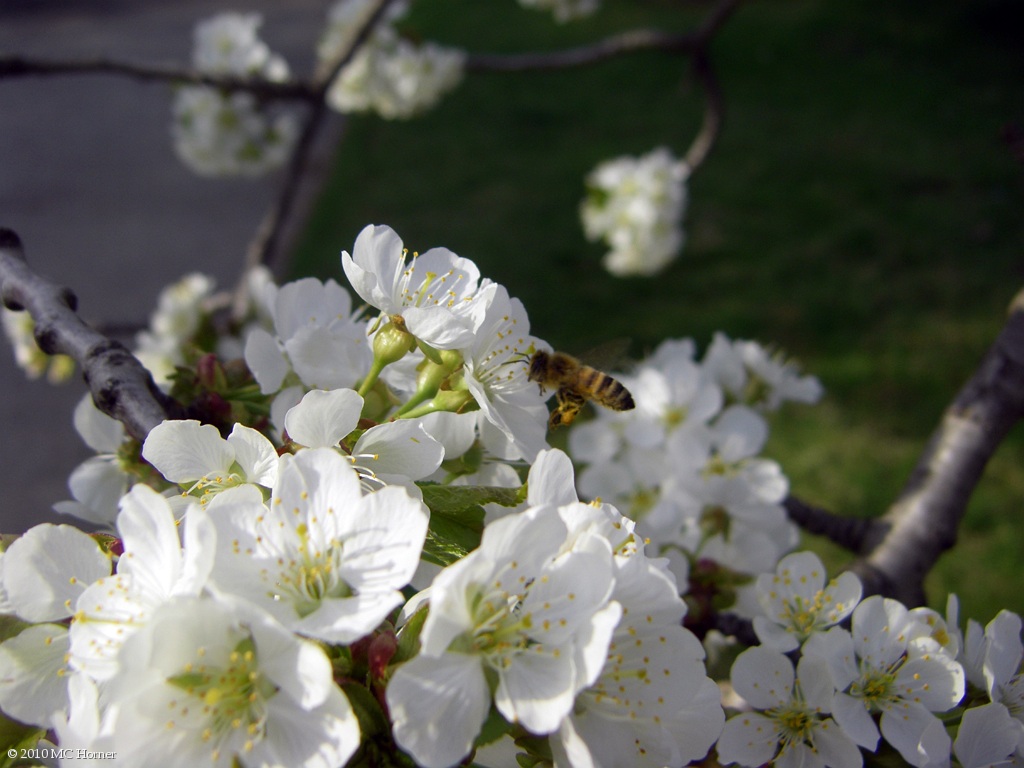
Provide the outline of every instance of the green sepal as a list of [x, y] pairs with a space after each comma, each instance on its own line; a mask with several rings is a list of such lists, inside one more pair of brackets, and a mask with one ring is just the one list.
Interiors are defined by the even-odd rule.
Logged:
[[392, 664], [404, 662], [414, 657], [419, 652], [419, 638], [429, 611], [426, 604], [422, 604], [413, 614], [398, 633], [398, 648], [392, 659]]
[[349, 701], [356, 716], [359, 724], [361, 736], [364, 741], [380, 734], [389, 734], [391, 726], [380, 705], [368, 688], [354, 681], [342, 682], [341, 687]]
[[417, 347], [421, 350], [426, 358], [439, 366], [445, 364], [438, 350], [421, 340], [417, 338], [416, 343]]
[[94, 532], [89, 535], [94, 539], [101, 550], [110, 557], [112, 548], [121, 541], [118, 537], [109, 534]]
[[494, 706], [492, 706], [482, 726], [481, 730], [474, 743], [475, 748], [482, 747], [494, 743], [503, 736], [511, 733], [513, 727], [501, 714]]
[[548, 737], [529, 734], [524, 734], [515, 739], [516, 746], [525, 751], [516, 754], [516, 761], [524, 768], [536, 768], [540, 766], [553, 766], [553, 758]]
[[0, 642], [15, 637], [25, 629], [33, 625], [11, 614], [0, 615]]

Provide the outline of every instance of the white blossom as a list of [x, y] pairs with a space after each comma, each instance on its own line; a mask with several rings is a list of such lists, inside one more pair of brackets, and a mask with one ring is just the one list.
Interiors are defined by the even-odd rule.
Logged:
[[793, 651], [814, 633], [822, 631], [840, 622], [853, 611], [860, 599], [862, 590], [860, 582], [856, 575], [846, 571], [826, 585], [826, 573], [820, 559], [812, 552], [798, 552], [786, 556], [778, 563], [775, 574], [761, 574], [757, 580], [758, 600], [766, 615], [754, 617], [754, 628], [762, 644], [783, 652]]
[[[331, 108], [341, 112], [373, 111], [387, 119], [406, 119], [423, 112], [435, 105], [443, 95], [455, 88], [462, 79], [465, 55], [462, 51], [427, 42], [416, 44], [398, 35], [388, 22], [405, 10], [400, 3], [374, 30], [352, 59], [340, 72], [326, 94], [326, 101]], [[355, 32], [365, 21], [368, 4], [362, 0], [343, 0], [334, 5], [329, 13], [328, 27], [317, 50], [321, 61], [332, 61], [351, 46]]]
[[237, 423], [227, 439], [222, 438], [216, 427], [193, 420], [166, 420], [152, 429], [143, 444], [142, 455], [150, 463], [169, 481], [181, 485], [186, 493], [197, 497], [202, 504], [206, 504], [217, 495], [248, 485], [273, 488], [278, 466], [278, 456], [273, 444], [258, 431]]
[[36, 344], [34, 336], [35, 323], [30, 313], [26, 311], [15, 311], [0, 306], [0, 317], [5, 335], [12, 346], [16, 363], [30, 379], [36, 379], [45, 374], [51, 383], [59, 383], [68, 380], [74, 371], [74, 360], [66, 355], [51, 356], [45, 353]]
[[74, 500], [58, 502], [54, 506], [55, 511], [75, 516], [99, 526], [113, 527], [120, 498], [125, 494], [132, 483], [132, 476], [123, 468], [118, 452], [127, 435], [122, 424], [97, 409], [90, 396], [86, 395], [79, 402], [74, 411], [73, 422], [77, 432], [86, 444], [98, 454], [74, 468], [67, 482]]
[[362, 230], [356, 240], [352, 256], [345, 250], [341, 256], [343, 269], [355, 292], [370, 305], [390, 317], [401, 317], [405, 327], [413, 336], [439, 349], [455, 349], [470, 344], [482, 323], [486, 306], [475, 298], [480, 278], [479, 269], [472, 261], [458, 256], [446, 248], [433, 248], [422, 254], [413, 253], [411, 257], [396, 233], [390, 227], [370, 225]]
[[[930, 627], [918, 621], [898, 601], [874, 596], [861, 602], [853, 612], [851, 633], [835, 626], [830, 632], [815, 635], [804, 644], [804, 653], [826, 659], [838, 691], [833, 707], [834, 718], [859, 746], [872, 750], [877, 748], [879, 733], [912, 765], [923, 766], [948, 760], [951, 743], [943, 725], [933, 712], [944, 712], [955, 706], [965, 694], [964, 670], [930, 635]], [[879, 715], [881, 721], [876, 725], [874, 717]]]
[[520, 4], [525, 7], [553, 11], [556, 21], [565, 22], [593, 14], [599, 7], [599, 0], [519, 0]]
[[274, 326], [273, 334], [262, 328], [255, 328], [248, 335], [245, 346], [245, 361], [265, 394], [278, 393], [282, 388], [301, 383], [305, 389], [331, 389], [350, 388], [368, 372], [371, 354], [367, 339], [367, 325], [360, 310], [353, 311], [351, 295], [333, 280], [322, 282], [314, 278], [306, 278], [282, 285], [268, 297]]
[[[387, 484], [400, 483], [418, 494], [411, 482], [429, 476], [440, 466], [445, 454], [443, 446], [430, 435], [418, 421], [399, 420], [373, 426], [363, 431], [352, 446], [341, 445], [342, 454], [348, 459], [368, 490]], [[297, 444], [313, 448], [338, 448], [345, 438], [357, 428], [364, 400], [353, 390], [342, 389], [330, 391], [312, 390], [285, 415], [285, 427], [290, 438]]]
[[704, 357], [703, 365], [709, 376], [737, 401], [768, 411], [776, 410], [786, 401], [815, 403], [822, 397], [823, 389], [818, 379], [812, 376], [801, 376], [793, 362], [786, 360], [782, 354], [771, 350], [754, 341], [731, 340], [719, 331], [715, 336]]
[[[704, 650], [695, 636], [680, 625], [686, 608], [664, 561], [650, 561], [643, 553], [643, 545], [633, 532], [634, 524], [611, 507], [566, 503], [558, 509], [569, 530], [570, 551], [590, 547], [595, 536], [607, 541], [613, 548], [616, 578], [611, 600], [623, 607], [604, 658], [579, 665], [592, 670], [552, 743], [556, 767], [573, 768], [588, 766], [648, 766], [681, 765], [703, 756], [719, 734], [724, 720], [717, 687], [706, 675], [703, 663]], [[564, 467], [560, 452], [552, 451], [542, 455], [552, 472]], [[553, 477], [556, 495], [568, 495], [558, 491], [560, 472]], [[531, 493], [535, 476], [531, 469]]]
[[204, 304], [212, 294], [215, 284], [211, 277], [197, 273], [193, 273], [164, 288], [158, 297], [156, 308], [150, 317], [148, 329], [137, 334], [135, 340], [135, 355], [152, 374], [158, 385], [167, 386], [176, 367], [185, 363], [185, 345], [190, 342], [199, 329], [205, 313]]
[[166, 499], [145, 485], [137, 485], [122, 499], [117, 524], [124, 550], [118, 561], [116, 573], [97, 579], [77, 598], [70, 628], [70, 660], [72, 668], [86, 673], [95, 680], [107, 680], [118, 670], [118, 651], [129, 636], [147, 623], [156, 608], [176, 596], [197, 594], [204, 588], [213, 563], [214, 531], [204, 518], [191, 512], [185, 514], [182, 539], [171, 506]]
[[226, 768], [239, 763], [245, 767], [283, 765], [299, 768], [324, 768], [343, 765], [359, 745], [359, 728], [350, 704], [332, 679], [330, 660], [317, 645], [294, 636], [261, 611], [246, 603], [199, 597], [181, 597], [160, 606], [146, 626], [127, 640], [119, 656], [120, 670], [108, 686], [116, 706], [112, 726], [114, 749], [121, 765], [139, 765], [159, 754], [161, 764], [172, 768], [202, 765]]
[[480, 547], [439, 574], [430, 589], [430, 611], [422, 632], [420, 654], [396, 669], [386, 692], [398, 744], [425, 767], [451, 766], [469, 752], [491, 705], [487, 675], [495, 677], [494, 704], [505, 718], [539, 735], [555, 731], [573, 706], [575, 695], [585, 674], [586, 659], [602, 658], [606, 653], [611, 631], [621, 611], [617, 603], [607, 602], [613, 585], [611, 551], [607, 545], [558, 555], [567, 534], [565, 525], [551, 507], [536, 507], [496, 520], [485, 528]]
[[539, 451], [547, 447], [546, 434], [548, 414], [545, 399], [536, 385], [527, 379], [526, 358], [545, 343], [529, 334], [529, 320], [521, 301], [510, 297], [503, 286], [492, 284], [485, 289], [486, 311], [479, 329], [468, 348], [464, 350], [464, 381], [486, 420], [504, 434], [514, 448], [517, 456], [532, 462]]
[[350, 643], [370, 633], [403, 600], [399, 589], [409, 583], [416, 569], [427, 529], [428, 511], [402, 487], [388, 487], [363, 495], [358, 478], [343, 458], [333, 450], [309, 448], [285, 460], [269, 506], [251, 495], [219, 503], [210, 515], [218, 532], [218, 551], [212, 579], [220, 592], [244, 597], [268, 611], [294, 632], [335, 643]]
[[615, 276], [640, 275], [653, 275], [663, 270], [676, 257], [684, 242], [682, 221], [687, 201], [685, 182], [690, 170], [684, 163], [676, 159], [667, 148], [659, 148], [639, 158], [625, 156], [602, 163], [587, 176], [588, 195], [581, 205], [581, 216], [585, 233], [589, 240], [603, 239], [611, 249], [604, 259], [604, 267]]
[[[298, 124], [294, 115], [286, 112], [272, 112], [251, 93], [242, 91], [228, 92], [205, 86], [182, 86], [175, 91], [172, 131], [178, 156], [195, 172], [205, 175], [260, 175], [280, 165], [289, 157], [298, 132]], [[257, 14], [224, 13], [198, 24], [195, 31], [193, 65], [202, 72], [260, 78], [274, 82], [285, 81], [289, 75], [287, 63], [280, 56], [273, 54], [256, 33], [262, 18]]]
[[742, 652], [733, 665], [731, 679], [734, 689], [756, 711], [737, 714], [727, 721], [717, 747], [719, 759], [723, 764], [737, 763], [744, 766], [758, 766], [769, 762], [782, 768], [805, 766], [809, 768], [859, 768], [864, 761], [854, 741], [829, 716], [835, 691], [827, 667], [819, 658], [806, 656], [801, 658], [795, 675], [791, 661], [778, 651], [757, 646]]

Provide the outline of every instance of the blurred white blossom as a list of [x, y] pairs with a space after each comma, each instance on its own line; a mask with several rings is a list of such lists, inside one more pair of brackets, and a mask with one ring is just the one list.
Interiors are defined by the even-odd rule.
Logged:
[[148, 329], [137, 333], [135, 340], [135, 355], [151, 373], [158, 385], [167, 386], [175, 367], [185, 362], [185, 346], [199, 330], [205, 316], [205, 303], [212, 294], [215, 286], [213, 278], [199, 273], [192, 273], [163, 289], [157, 299], [157, 307], [150, 317]]
[[35, 323], [30, 313], [26, 311], [15, 311], [0, 307], [0, 316], [5, 334], [13, 349], [16, 363], [31, 380], [45, 375], [51, 383], [60, 383], [68, 380], [74, 372], [75, 365], [73, 359], [65, 355], [57, 355], [51, 356], [43, 352], [36, 343], [33, 335]]
[[[241, 91], [227, 92], [209, 86], [180, 86], [174, 94], [172, 131], [175, 148], [180, 158], [194, 171], [202, 175], [260, 175], [281, 165], [289, 156], [298, 132], [298, 122], [292, 113], [272, 110], [251, 92]], [[193, 64], [200, 71], [215, 74], [257, 78], [275, 82], [287, 80], [289, 73], [286, 61], [272, 52], [256, 34], [262, 18], [257, 14], [223, 13], [197, 25], [194, 38]]]
[[684, 243], [682, 222], [687, 202], [686, 180], [690, 172], [686, 164], [674, 157], [667, 148], [659, 148], [639, 158], [626, 156], [603, 162], [589, 174], [586, 180], [587, 196], [581, 204], [581, 216], [585, 234], [589, 240], [602, 240], [611, 248], [604, 258], [604, 267], [615, 276], [652, 275], [663, 270], [678, 254]]
[[[327, 105], [340, 112], [373, 111], [386, 119], [405, 119], [420, 113], [435, 105], [443, 95], [455, 88], [462, 79], [465, 55], [462, 51], [427, 42], [416, 44], [400, 36], [388, 23], [404, 11], [404, 4], [399, 4], [373, 31], [351, 60], [340, 72], [326, 95]], [[322, 61], [332, 61], [348, 49], [365, 20], [369, 3], [365, 0], [341, 0], [330, 9], [327, 29], [318, 48], [318, 55]]]
[[552, 11], [556, 20], [560, 22], [565, 22], [591, 15], [599, 8], [599, 0], [519, 0], [520, 4], [525, 7], [540, 10]]

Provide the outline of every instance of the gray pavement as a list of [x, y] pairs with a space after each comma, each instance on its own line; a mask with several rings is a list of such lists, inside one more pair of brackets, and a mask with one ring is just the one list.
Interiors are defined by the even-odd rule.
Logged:
[[[38, 273], [72, 288], [79, 296], [79, 313], [90, 323], [134, 323], [146, 320], [162, 287], [190, 271], [204, 271], [228, 287], [239, 270], [246, 245], [274, 195], [276, 176], [255, 180], [204, 179], [191, 173], [175, 158], [169, 137], [170, 94], [168, 86], [106, 74], [0, 80], [0, 224], [19, 233], [29, 262]], [[0, 4], [0, 53], [70, 58], [103, 56], [149, 62], [188, 64], [195, 21], [225, 10], [259, 11], [264, 15], [263, 38], [289, 61], [293, 72], [305, 76], [312, 68], [314, 48], [329, 0], [250, 1], [196, 0], [3, 0]], [[15, 365], [5, 341], [0, 346], [0, 532], [20, 532], [37, 522], [70, 520], [51, 511], [52, 503], [69, 497], [65, 480], [74, 466], [90, 455], [71, 425], [71, 409], [86, 390], [79, 377], [62, 387], [28, 381]], [[322, 134], [314, 171], [302, 196], [308, 202], [330, 157], [338, 120]], [[301, 221], [304, 205], [298, 205], [296, 220]]]

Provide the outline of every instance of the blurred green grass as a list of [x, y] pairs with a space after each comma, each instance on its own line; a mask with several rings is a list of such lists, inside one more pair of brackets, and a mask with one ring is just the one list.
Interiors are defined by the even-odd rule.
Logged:
[[[561, 349], [577, 350], [626, 335], [640, 354], [664, 338], [690, 336], [703, 348], [715, 330], [776, 344], [798, 358], [827, 388], [824, 403], [812, 408], [789, 407], [775, 419], [768, 452], [788, 473], [795, 494], [844, 514], [876, 515], [893, 500], [943, 410], [1000, 329], [1007, 306], [1024, 278], [1024, 171], [1000, 136], [1006, 125], [1024, 125], [1024, 53], [1012, 33], [1024, 19], [1020, 4], [1010, 0], [936, 1], [924, 9], [909, 1], [762, 0], [742, 6], [713, 42], [712, 53], [727, 104], [726, 126], [713, 153], [691, 180], [686, 245], [681, 258], [658, 279], [615, 279], [600, 269], [601, 246], [584, 241], [577, 215], [584, 175], [603, 159], [668, 145], [681, 155], [701, 121], [702, 99], [685, 61], [654, 53], [632, 55], [583, 69], [544, 73], [472, 75], [434, 111], [415, 121], [390, 123], [367, 117], [352, 118], [327, 187], [296, 253], [293, 274], [341, 277], [338, 255], [367, 223], [389, 223], [415, 251], [441, 244], [473, 260], [526, 304], [534, 332]], [[947, 590], [960, 593], [964, 614], [986, 621], [1003, 606], [1024, 613], [1024, 528], [1016, 523], [1024, 505], [1024, 440], [1018, 430], [996, 455], [969, 507], [957, 551], [944, 557], [928, 582], [933, 606], [943, 607]], [[652, 26], [671, 31], [691, 30], [708, 6], [659, 0], [608, 0], [599, 15], [564, 27], [509, 0], [437, 0], [416, 6], [407, 26], [412, 33], [477, 52], [544, 50], [580, 44], [629, 27]], [[826, 546], [811, 542], [837, 566], [845, 557]]]

